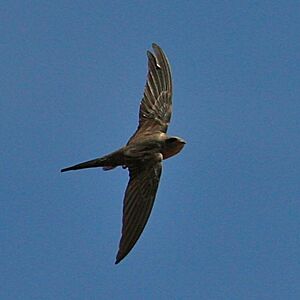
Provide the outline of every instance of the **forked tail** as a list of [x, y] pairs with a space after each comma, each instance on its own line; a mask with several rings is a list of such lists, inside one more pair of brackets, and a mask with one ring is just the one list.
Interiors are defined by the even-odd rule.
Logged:
[[99, 159], [95, 159], [81, 163], [74, 165], [73, 166], [62, 169], [61, 168], [61, 172], [64, 172], [72, 170], [76, 170], [88, 168], [103, 167], [105, 167], [105, 159], [104, 162], [102, 158], [97, 158]]
[[91, 160], [74, 165], [60, 170], [62, 171], [60, 172], [66, 172], [66, 171], [83, 169], [87, 168], [91, 168], [102, 167], [104, 171], [105, 170], [109, 170], [114, 168], [120, 165], [123, 165], [123, 150], [121, 147], [121, 149], [103, 157]]

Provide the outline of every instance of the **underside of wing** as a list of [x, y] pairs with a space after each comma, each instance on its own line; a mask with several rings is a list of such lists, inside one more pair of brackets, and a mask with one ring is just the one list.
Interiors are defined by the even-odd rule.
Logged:
[[148, 60], [148, 72], [146, 85], [144, 91], [144, 95], [140, 105], [139, 118], [139, 124], [137, 130], [128, 142], [130, 143], [141, 135], [149, 133], [162, 132], [166, 132], [171, 118], [172, 110], [172, 82], [170, 66], [166, 56], [161, 48], [157, 44], [152, 44], [154, 55], [149, 51], [147, 52]]
[[129, 168], [130, 179], [125, 194], [123, 206], [122, 234], [119, 246], [119, 250], [116, 259], [116, 264], [120, 262], [130, 251], [134, 246], [142, 233], [150, 215], [154, 202], [160, 179], [162, 167], [161, 162], [150, 162], [145, 164], [141, 167], [137, 166]]

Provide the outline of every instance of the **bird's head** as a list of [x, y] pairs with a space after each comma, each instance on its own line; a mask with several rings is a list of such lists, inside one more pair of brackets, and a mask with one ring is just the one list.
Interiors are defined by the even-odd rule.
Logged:
[[166, 159], [170, 157], [175, 155], [180, 152], [186, 143], [186, 141], [181, 138], [173, 136], [172, 137], [168, 137], [165, 141], [164, 146], [162, 153], [163, 154], [163, 158]]

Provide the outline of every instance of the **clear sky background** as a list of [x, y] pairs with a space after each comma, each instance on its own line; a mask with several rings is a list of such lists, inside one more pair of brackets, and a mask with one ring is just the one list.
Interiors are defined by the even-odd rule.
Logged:
[[[300, 299], [300, 226], [299, 222], [300, 204], [300, 98], [300, 1], [152, 1], [3, 1], [0, 12], [1, 142], [1, 208], [0, 299], [283, 299]], [[118, 266], [114, 264], [120, 236], [123, 194], [128, 180], [127, 171], [122, 169], [107, 172], [97, 169], [60, 174], [59, 170], [63, 167], [103, 155], [122, 146], [136, 129], [140, 102], [147, 74], [146, 50], [150, 50], [152, 41], [158, 43], [165, 51], [172, 66], [174, 86], [173, 115], [169, 133], [183, 137], [188, 142], [182, 153], [164, 163], [163, 174], [153, 211], [144, 233], [131, 253]]]

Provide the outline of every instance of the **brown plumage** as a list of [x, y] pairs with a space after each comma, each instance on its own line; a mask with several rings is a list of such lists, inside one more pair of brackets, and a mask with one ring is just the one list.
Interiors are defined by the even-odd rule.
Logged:
[[123, 207], [122, 234], [116, 259], [116, 264], [120, 262], [130, 251], [134, 246], [139, 238], [147, 222], [151, 212], [158, 187], [162, 169], [162, 160], [170, 157], [181, 151], [185, 143], [184, 140], [178, 137], [169, 137], [166, 133], [171, 118], [172, 110], [172, 83], [170, 66], [166, 57], [162, 49], [157, 45], [153, 43], [154, 54], [147, 52], [148, 60], [148, 75], [143, 98], [140, 105], [139, 118], [139, 124], [136, 131], [125, 146], [114, 152], [103, 157], [78, 164], [61, 170], [61, 172], [86, 168], [102, 167], [106, 171], [121, 165], [124, 168], [128, 168], [130, 178], [125, 193]]

